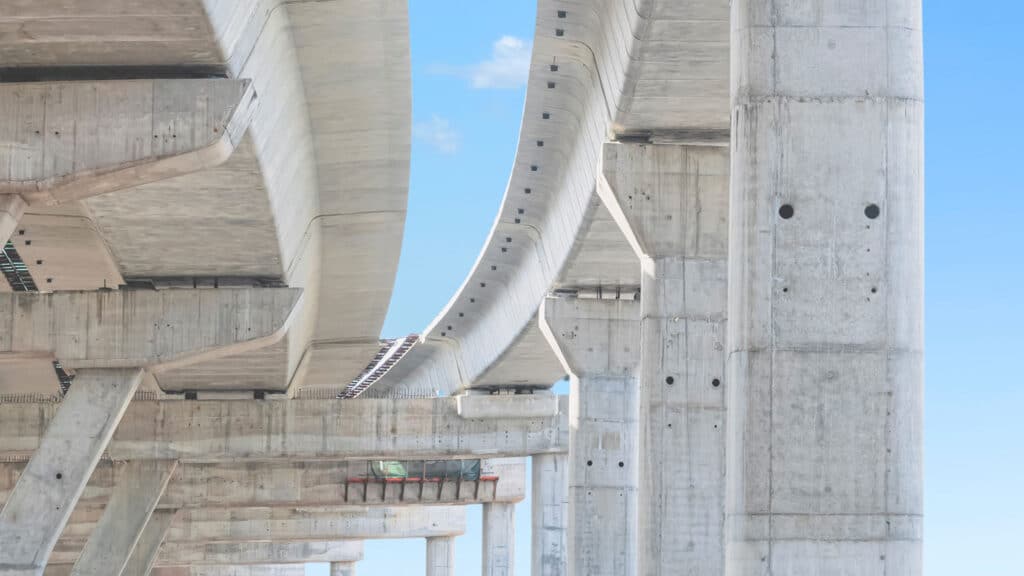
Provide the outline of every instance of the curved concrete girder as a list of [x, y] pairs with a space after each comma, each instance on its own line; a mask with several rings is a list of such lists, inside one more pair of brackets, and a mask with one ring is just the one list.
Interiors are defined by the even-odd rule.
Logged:
[[[601, 145], [609, 133], [666, 134], [670, 137], [723, 139], [728, 133], [728, 2], [721, 0], [682, 4], [668, 0], [581, 2], [540, 1], [532, 62], [519, 147], [508, 189], [491, 235], [466, 282], [424, 334], [421, 343], [366, 393], [371, 396], [452, 393], [477, 383], [498, 360], [512, 361], [508, 351], [517, 342], [538, 341], [532, 327], [540, 301], [566, 268], [585, 223], [594, 192]], [[670, 98], [657, 97], [664, 85], [678, 86], [680, 93]], [[684, 56], [696, 50], [703, 55], [691, 60]], [[515, 383], [545, 386], [552, 382]]]

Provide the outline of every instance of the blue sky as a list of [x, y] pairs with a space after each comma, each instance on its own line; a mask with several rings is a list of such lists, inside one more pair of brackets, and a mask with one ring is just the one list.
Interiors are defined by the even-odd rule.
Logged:
[[[1024, 348], [1024, 290], [1024, 191], [1018, 171], [1024, 162], [1024, 114], [1016, 103], [1024, 93], [1024, 36], [1018, 26], [1024, 19], [1024, 3], [1006, 0], [973, 3], [925, 1], [927, 237], [926, 328], [926, 470], [925, 573], [931, 576], [1018, 576], [1022, 573], [1016, 556], [1024, 534], [1024, 388], [1016, 360]], [[473, 264], [499, 206], [515, 152], [524, 94], [523, 69], [533, 31], [535, 2], [523, 0], [482, 4], [453, 0], [410, 0], [414, 121], [409, 213], [396, 291], [383, 335], [392, 336], [421, 331], [449, 299]], [[417, 541], [368, 542], [359, 574], [422, 575], [425, 544]], [[469, 533], [457, 541], [458, 575], [480, 574], [479, 507], [470, 509]], [[529, 575], [529, 500], [518, 506], [517, 576]], [[308, 576], [326, 576], [325, 567], [310, 565]]]

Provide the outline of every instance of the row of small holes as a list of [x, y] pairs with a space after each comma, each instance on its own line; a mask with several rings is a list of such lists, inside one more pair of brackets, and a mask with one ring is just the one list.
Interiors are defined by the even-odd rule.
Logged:
[[[525, 216], [525, 209], [517, 208], [517, 216], [514, 220], [515, 224], [521, 224], [522, 220], [518, 216]], [[454, 329], [452, 325], [446, 325], [446, 331], [441, 332], [442, 337], [448, 336], [446, 334]], [[566, 11], [558, 11], [557, 14], [559, 19], [564, 19], [568, 16]], [[548, 81], [547, 84], [548, 89], [555, 89], [558, 84], [554, 81]], [[551, 72], [557, 72], [560, 67], [556, 64], [551, 64], [549, 68]], [[548, 112], [542, 112], [542, 119], [549, 120], [552, 115]], [[534, 164], [529, 167], [531, 172], [539, 172], [539, 166]], [[544, 147], [545, 143], [544, 140], [537, 140], [535, 145], [539, 148]], [[564, 36], [564, 29], [556, 29], [556, 36], [560, 37]], [[523, 194], [529, 195], [533, 193], [532, 188], [526, 187]], [[507, 247], [501, 246], [501, 253], [508, 253]], [[512, 243], [512, 237], [506, 237], [506, 243]], [[497, 271], [497, 265], [491, 265], [491, 271]], [[486, 288], [486, 282], [480, 282], [480, 288]], [[459, 312], [457, 317], [464, 318], [464, 312]], [[475, 303], [475, 298], [470, 298], [470, 303]]]
[[[864, 208], [864, 215], [869, 219], [877, 219], [880, 214], [880, 207], [876, 204], [870, 204]], [[791, 219], [795, 213], [794, 207], [790, 204], [783, 204], [778, 211], [779, 216], [783, 219]]]

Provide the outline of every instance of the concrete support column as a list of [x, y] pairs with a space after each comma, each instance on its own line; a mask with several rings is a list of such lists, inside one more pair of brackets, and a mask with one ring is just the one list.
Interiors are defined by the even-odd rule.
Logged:
[[532, 563], [531, 572], [532, 576], [565, 576], [568, 572], [568, 554], [567, 537], [568, 515], [568, 485], [567, 454], [546, 454], [534, 456], [532, 462]]
[[42, 575], [50, 554], [74, 507], [142, 378], [142, 369], [90, 369], [79, 371], [71, 388], [49, 425], [29, 463], [0, 513], [0, 575]]
[[330, 576], [356, 576], [356, 562], [332, 562], [330, 565]]
[[151, 515], [137, 542], [127, 563], [121, 572], [121, 576], [148, 576], [155, 563], [161, 545], [175, 515], [175, 510], [155, 510]]
[[604, 146], [603, 180], [598, 187], [602, 199], [639, 256], [641, 265], [641, 351], [639, 464], [639, 575], [664, 576], [680, 574], [720, 576], [724, 571], [725, 419], [725, 333], [727, 286], [729, 152], [726, 146], [663, 145], [609, 143]]
[[730, 575], [921, 574], [923, 337], [923, 89], [921, 0], [851, 3], [736, 0], [732, 3], [732, 168], [730, 234], [728, 363], [730, 402], [726, 573]]
[[159, 501], [176, 466], [176, 461], [162, 460], [130, 461], [122, 471], [111, 498], [72, 571], [72, 576], [107, 576], [120, 573], [127, 564], [139, 539], [147, 526], [151, 515]]
[[637, 569], [638, 407], [639, 321], [639, 304], [635, 301], [547, 298], [542, 311], [541, 328], [571, 377], [569, 483], [568, 574], [581, 576], [635, 576]]
[[426, 538], [426, 576], [455, 576], [455, 538], [451, 536], [443, 536], [441, 537], [432, 537]]
[[484, 503], [483, 507], [482, 562], [482, 576], [514, 576], [515, 515], [515, 505], [511, 503]]

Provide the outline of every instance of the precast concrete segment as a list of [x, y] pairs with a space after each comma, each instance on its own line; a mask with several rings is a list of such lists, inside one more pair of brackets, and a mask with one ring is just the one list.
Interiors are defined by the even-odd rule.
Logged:
[[895, 574], [914, 576], [922, 574], [923, 231], [923, 89], [921, 0], [852, 3], [830, 2], [799, 3], [741, 0], [732, 2], [733, 108], [729, 286], [728, 378], [730, 398], [726, 573], [730, 575]]
[[[200, 401], [166, 400], [133, 402], [107, 448], [107, 456], [112, 460], [171, 459], [187, 462], [292, 459], [300, 460], [337, 459], [399, 459], [422, 460], [457, 458], [526, 456], [541, 453], [559, 453], [568, 451], [568, 398], [561, 398], [559, 414], [545, 418], [465, 419], [458, 416], [456, 398], [427, 399], [297, 400], [255, 402], [251, 400]], [[8, 458], [31, 454], [37, 448], [47, 422], [59, 412], [60, 403], [0, 404], [0, 454]], [[498, 404], [503, 401], [501, 396], [488, 397]]]
[[532, 460], [532, 484], [531, 497], [532, 531], [532, 561], [531, 572], [532, 576], [566, 576], [568, 572], [568, 553], [567, 538], [568, 516], [568, 482], [567, 455], [561, 454], [535, 455]]
[[426, 537], [426, 576], [455, 576], [455, 538], [450, 536]]
[[0, 295], [0, 354], [35, 356], [52, 353], [66, 368], [118, 368], [142, 366], [160, 370], [236, 352], [270, 345], [282, 337], [295, 310], [299, 307], [302, 291], [295, 288], [189, 289], [187, 290], [124, 290], [47, 293], [13, 293]]
[[30, 203], [59, 204], [206, 169], [223, 163], [232, 153], [246, 131], [258, 101], [250, 80], [209, 78], [205, 79], [165, 79], [12, 83], [0, 84], [0, 133], [9, 153], [0, 154], [0, 173], [8, 176], [0, 182], [0, 194], [19, 194]]
[[330, 565], [330, 576], [356, 576], [356, 567], [357, 563], [353, 561], [354, 562], [332, 562]]
[[641, 272], [641, 347], [639, 471], [639, 574], [650, 576], [682, 574], [720, 576], [724, 569], [724, 521], [726, 418], [724, 395], [728, 244], [729, 150], [723, 146], [661, 145], [609, 143], [604, 147], [603, 180], [597, 185], [603, 201], [639, 256]]
[[514, 576], [515, 512], [515, 504], [497, 503], [488, 503], [483, 505], [482, 536], [482, 576]]
[[[520, 502], [526, 495], [526, 465], [521, 458], [511, 459], [486, 459], [481, 461], [481, 471], [485, 477], [477, 480], [451, 479], [436, 481], [394, 483], [366, 481], [362, 478], [371, 470], [367, 461], [279, 461], [190, 464], [177, 467], [157, 507], [161, 509], [224, 507], [262, 507], [427, 504], [466, 504], [488, 502]], [[74, 516], [92, 510], [102, 510], [110, 499], [116, 480], [124, 471], [126, 463], [105, 461], [98, 464], [76, 506]], [[27, 462], [2, 462], [0, 466], [0, 506], [5, 502]]]
[[[149, 520], [139, 537], [127, 564], [121, 572], [121, 576], [148, 576], [155, 563], [159, 549], [160, 549], [167, 531], [170, 526], [175, 514], [174, 510], [155, 510], [150, 516]], [[48, 567], [46, 576], [50, 576]]]
[[27, 467], [0, 513], [0, 574], [42, 574], [50, 554], [91, 474], [142, 378], [142, 369], [97, 369], [79, 371], [74, 384], [38, 442]]
[[637, 572], [638, 407], [640, 350], [639, 345], [639, 302], [623, 300], [588, 300], [572, 298], [547, 298], [543, 305], [541, 327], [571, 377], [569, 476], [569, 527], [568, 532], [569, 574], [579, 576], [634, 576]]
[[158, 566], [237, 565], [316, 562], [353, 562], [363, 559], [363, 542], [358, 540], [340, 540], [336, 541], [304, 542], [251, 542], [229, 543], [165, 543], [161, 549], [156, 562]]
[[120, 478], [107, 507], [72, 570], [72, 576], [107, 576], [111, 574], [120, 574], [128, 563], [138, 540], [147, 526], [150, 518], [177, 464], [175, 461], [159, 460], [129, 462]]

